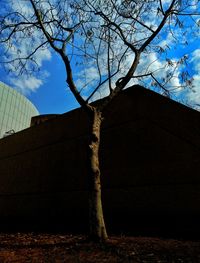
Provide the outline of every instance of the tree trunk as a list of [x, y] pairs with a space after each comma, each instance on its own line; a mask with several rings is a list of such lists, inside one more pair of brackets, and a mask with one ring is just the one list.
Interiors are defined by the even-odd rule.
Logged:
[[107, 234], [104, 219], [102, 206], [101, 193], [100, 169], [99, 164], [99, 154], [100, 136], [100, 132], [102, 120], [102, 113], [97, 110], [93, 108], [92, 115], [90, 122], [89, 146], [89, 168], [88, 166], [89, 172], [89, 200], [90, 232], [90, 238], [95, 241], [105, 241], [107, 238]]

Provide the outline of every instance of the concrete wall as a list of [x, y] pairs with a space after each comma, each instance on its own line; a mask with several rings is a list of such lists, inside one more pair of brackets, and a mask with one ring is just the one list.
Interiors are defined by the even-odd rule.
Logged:
[[[106, 118], [103, 126], [100, 155], [102, 172], [103, 198], [106, 222], [110, 231], [140, 234], [148, 230], [152, 234], [158, 231], [162, 231], [181, 234], [200, 233], [198, 222], [200, 218], [200, 178], [199, 174], [200, 166], [200, 114], [152, 92], [138, 87], [127, 90], [119, 97], [115, 99], [106, 113]], [[12, 227], [21, 225], [33, 228], [61, 228], [67, 231], [84, 231], [88, 228], [87, 193], [86, 149], [88, 125], [87, 117], [81, 109], [67, 113], [8, 137], [0, 140], [0, 216], [2, 224], [2, 228], [6, 226]]]

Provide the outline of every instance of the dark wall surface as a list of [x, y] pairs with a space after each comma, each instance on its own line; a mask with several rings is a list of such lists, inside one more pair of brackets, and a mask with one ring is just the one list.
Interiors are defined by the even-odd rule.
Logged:
[[[200, 228], [198, 222], [200, 215], [200, 114], [197, 112], [148, 90], [138, 87], [126, 90], [117, 98], [113, 102], [105, 114], [106, 118], [103, 124], [100, 155], [102, 174], [103, 199], [106, 221], [111, 232], [138, 233], [148, 231], [152, 234], [163, 231], [173, 235], [176, 231], [179, 235], [200, 233]], [[88, 227], [87, 190], [88, 180], [87, 176], [86, 163], [88, 120], [81, 108], [56, 117], [40, 124], [0, 140], [0, 229], [22, 226], [32, 228], [64, 229], [68, 231], [86, 231]]]

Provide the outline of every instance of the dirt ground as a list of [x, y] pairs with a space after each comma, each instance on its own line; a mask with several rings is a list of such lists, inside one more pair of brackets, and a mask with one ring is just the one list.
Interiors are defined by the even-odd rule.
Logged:
[[165, 263], [169, 262], [174, 263], [189, 262], [187, 263], [200, 262], [200, 241], [192, 241], [154, 238], [148, 237], [136, 237], [112, 236], [106, 244], [97, 244], [89, 242], [85, 236], [80, 236], [57, 234], [19, 233], [8, 234], [2, 233], [0, 235], [0, 263], [9, 263], [7, 262], [22, 263], [26, 262], [33, 263], [61, 263], [65, 262], [69, 263], [73, 262], [78, 263], [112, 262], [119, 262], [123, 263], [130, 262], [136, 263], [140, 262], [145, 263]]

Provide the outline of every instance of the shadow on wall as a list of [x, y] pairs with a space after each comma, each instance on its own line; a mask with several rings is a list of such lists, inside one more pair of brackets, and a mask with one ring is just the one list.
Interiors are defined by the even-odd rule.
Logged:
[[[106, 117], [103, 127], [100, 154], [102, 173], [103, 200], [106, 220], [109, 232], [136, 234], [163, 234], [184, 236], [199, 235], [200, 229], [198, 222], [200, 218], [200, 178], [198, 174], [200, 167], [200, 114], [197, 112], [141, 87], [126, 89], [119, 97], [115, 99], [106, 113]], [[25, 130], [0, 140], [0, 230], [7, 229], [43, 230], [77, 232], [86, 231], [88, 227], [88, 182], [86, 166], [86, 154], [88, 123], [87, 117], [81, 109], [77, 109], [65, 114], [44, 116], [33, 119], [33, 126]], [[40, 124], [35, 126], [39, 119]]]

